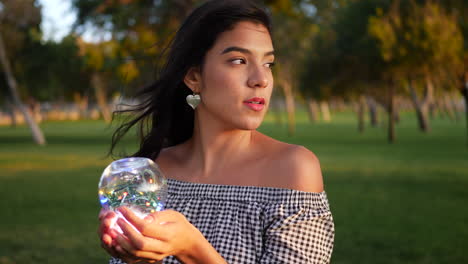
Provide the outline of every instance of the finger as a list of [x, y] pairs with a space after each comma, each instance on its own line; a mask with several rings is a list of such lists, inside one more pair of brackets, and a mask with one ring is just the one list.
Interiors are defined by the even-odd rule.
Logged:
[[119, 257], [119, 254], [115, 251], [114, 247], [110, 244], [109, 245], [104, 243], [105, 242], [101, 241], [101, 247], [105, 250], [106, 250], [107, 253], [114, 257]]
[[120, 255], [119, 254], [116, 250], [111, 247], [102, 246], [103, 249], [111, 256], [117, 258], [119, 258]]
[[167, 241], [171, 236], [174, 232], [166, 225], [181, 221], [187, 221], [184, 216], [180, 213], [176, 211], [172, 210], [163, 210], [165, 211], [156, 212], [151, 214], [144, 218], [145, 222], [150, 223], [147, 228], [142, 230], [142, 234], [146, 236], [153, 237], [160, 240]]
[[[115, 240], [118, 244], [114, 247], [118, 255], [118, 258], [122, 259], [126, 263], [142, 263], [146, 261], [148, 260], [141, 257], [139, 257], [131, 253], [130, 250], [127, 250], [131, 245], [124, 243], [129, 243], [124, 241], [127, 239], [122, 236], [123, 235], [119, 235], [119, 238]], [[126, 246], [122, 245], [122, 244], [126, 244], [124, 245]]]
[[125, 219], [120, 218], [117, 220], [117, 224], [121, 229], [123, 233], [131, 241], [138, 241], [144, 239], [144, 236], [126, 221]]
[[133, 213], [130, 209], [124, 207], [120, 207], [119, 210], [128, 222], [129, 222], [139, 230], [142, 235], [149, 237], [155, 238], [161, 240], [167, 240], [167, 237], [171, 234], [167, 227], [161, 225], [167, 223], [174, 222], [184, 216], [176, 211], [172, 210], [166, 210], [158, 212], [148, 215], [145, 219], [141, 219]]
[[103, 229], [109, 229], [111, 227], [117, 216], [114, 212], [109, 212], [103, 217], [101, 221], [101, 225]]
[[142, 258], [148, 260], [154, 260], [156, 261], [161, 260], [165, 257], [162, 253], [151, 251], [148, 249], [142, 250], [137, 248], [128, 240], [123, 236], [119, 235], [116, 240], [119, 245], [117, 246], [122, 253], [124, 253], [129, 254], [132, 258], [136, 257], [138, 258]]
[[109, 229], [107, 232], [108, 236], [109, 234], [114, 240], [118, 235], [119, 233], [117, 231], [113, 229]]
[[185, 216], [178, 212], [177, 211], [168, 209], [169, 210], [165, 210], [153, 213], [145, 217], [145, 221], [150, 222], [156, 222], [159, 224], [164, 224], [170, 222], [175, 222], [182, 219], [185, 219]]
[[111, 228], [114, 222], [116, 221], [115, 216], [116, 216], [115, 213], [111, 213], [113, 214], [108, 214], [102, 219], [97, 232], [99, 237], [101, 238], [104, 233], [110, 233], [112, 236], [112, 233], [113, 229]]
[[162, 264], [162, 261], [147, 259], [139, 258], [141, 259], [139, 259], [135, 262], [133, 263], [136, 264], [146, 264], [151, 263]]
[[118, 223], [124, 234], [135, 249], [146, 251], [154, 251], [159, 252], [163, 247], [163, 242], [158, 240], [151, 237], [147, 237], [143, 235], [139, 232], [135, 230], [132, 226], [123, 219], [119, 219], [117, 223]]
[[139, 263], [144, 264], [151, 263], [162, 264], [162, 261], [160, 260], [155, 260], [145, 259], [147, 260], [143, 260], [143, 261]]
[[117, 252], [118, 258], [122, 260], [126, 263], [137, 263], [138, 260], [119, 245], [118, 245], [114, 247], [116, 252]]
[[128, 222], [121, 218], [117, 219], [117, 223], [122, 230], [125, 235], [136, 247], [142, 250], [147, 250], [143, 246], [139, 244], [144, 238], [155, 240], [166, 240], [159, 237], [168, 236], [165, 234], [169, 231], [161, 229], [159, 224], [145, 223], [138, 228], [138, 232], [133, 226], [131, 226]]
[[158, 262], [154, 260], [145, 259], [139, 258], [126, 257], [124, 258], [120, 258], [122, 261], [128, 264], [139, 264], [156, 263], [160, 264], [163, 262]]
[[116, 240], [117, 234], [114, 239], [109, 234], [105, 234], [102, 236], [101, 243], [101, 247], [105, 249], [111, 256], [116, 257], [120, 257], [120, 256], [115, 249], [115, 247], [117, 244]]
[[[123, 219], [119, 219], [118, 223], [127, 239], [124, 240], [132, 245], [132, 249], [144, 251], [150, 251], [160, 253], [167, 251], [167, 245], [163, 241], [149, 237], [144, 236], [140, 233], [136, 231], [133, 227], [124, 220]], [[125, 247], [125, 248], [130, 250], [130, 247]], [[119, 238], [124, 236], [118, 236]]]
[[101, 240], [101, 242], [108, 246], [111, 246], [112, 244], [113, 239], [112, 238], [109, 234], [103, 234]]
[[117, 209], [128, 222], [129, 222], [139, 230], [141, 231], [140, 226], [142, 229], [145, 225], [145, 224], [144, 220], [139, 217], [128, 208], [126, 207], [121, 207]]
[[98, 216], [98, 218], [101, 222], [104, 218], [109, 217], [115, 217], [115, 212], [111, 211], [107, 209], [101, 209]]
[[98, 219], [101, 220], [108, 211], [107, 209], [101, 208], [101, 209], [98, 215]]
[[102, 247], [113, 247], [111, 246], [115, 245], [115, 238], [117, 237], [117, 233], [115, 231], [111, 230], [110, 229], [108, 233], [103, 233], [101, 237], [100, 236], [101, 242]]

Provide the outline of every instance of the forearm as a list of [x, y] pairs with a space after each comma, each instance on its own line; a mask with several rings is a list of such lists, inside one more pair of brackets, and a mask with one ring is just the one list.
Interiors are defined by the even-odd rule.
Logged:
[[177, 256], [177, 259], [181, 262], [185, 264], [228, 264], [227, 262], [217, 251], [205, 238], [200, 232], [200, 235], [192, 245], [189, 252], [180, 256]]

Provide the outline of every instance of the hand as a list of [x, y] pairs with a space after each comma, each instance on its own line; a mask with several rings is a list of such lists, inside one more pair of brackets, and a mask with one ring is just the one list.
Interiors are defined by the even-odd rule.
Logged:
[[125, 258], [132, 259], [142, 259], [159, 261], [168, 256], [176, 256], [179, 260], [184, 259], [189, 260], [193, 258], [193, 254], [197, 244], [202, 240], [209, 244], [198, 229], [191, 224], [181, 213], [171, 210], [166, 210], [153, 213], [142, 219], [135, 215], [132, 211], [124, 207], [118, 209], [121, 213], [139, 232], [137, 231], [123, 219], [119, 218], [117, 223], [123, 231], [123, 234], [118, 234], [116, 238], [116, 244], [115, 248], [118, 253]]
[[111, 228], [113, 222], [117, 216], [114, 212], [105, 209], [101, 209], [98, 217], [100, 224], [97, 232], [101, 242], [101, 247], [107, 251], [110, 255], [114, 257], [118, 257], [119, 253], [115, 250], [114, 246], [114, 240], [117, 236], [117, 232]]
[[98, 217], [100, 221], [100, 225], [97, 233], [101, 241], [101, 247], [105, 249], [111, 256], [121, 259], [129, 264], [136, 263], [140, 264], [151, 263], [156, 263], [156, 261], [139, 258], [132, 257], [127, 253], [125, 254], [119, 253], [124, 251], [117, 243], [115, 239], [118, 235], [118, 232], [112, 228], [117, 216], [115, 212], [105, 209], [101, 209]]

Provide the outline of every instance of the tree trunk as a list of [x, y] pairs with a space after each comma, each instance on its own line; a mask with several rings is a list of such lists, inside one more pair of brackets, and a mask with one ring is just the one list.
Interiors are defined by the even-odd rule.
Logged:
[[432, 98], [433, 86], [431, 80], [427, 76], [426, 81], [425, 90], [425, 94], [424, 99], [420, 100], [417, 94], [412, 80], [408, 80], [408, 86], [411, 96], [412, 102], [416, 112], [419, 126], [420, 130], [424, 132], [429, 132], [430, 130], [429, 122], [428, 118], [428, 111], [429, 101], [430, 103]]
[[450, 98], [449, 99], [449, 94], [448, 96], [447, 94], [443, 96], [443, 102], [445, 111], [447, 114], [447, 115], [451, 121], [455, 121], [456, 120], [455, 113], [456, 110], [454, 109]]
[[465, 108], [465, 120], [466, 124], [467, 142], [467, 148], [468, 146], [468, 71], [466, 71], [464, 75], [464, 78], [462, 87], [461, 91], [464, 98]]
[[107, 101], [105, 89], [104, 84], [104, 82], [99, 74], [100, 73], [93, 73], [92, 77], [91, 78], [91, 82], [94, 89], [97, 102], [101, 113], [106, 123], [110, 123], [111, 121], [111, 115]]
[[457, 123], [460, 122], [461, 117], [460, 116], [460, 112], [457, 103], [457, 98], [456, 94], [452, 93], [451, 93], [448, 95], [451, 107], [454, 113], [455, 120]]
[[340, 98], [334, 100], [335, 104], [335, 110], [339, 112], [347, 111], [346, 110], [346, 102], [345, 104], [344, 99]]
[[280, 127], [283, 123], [282, 121], [281, 110], [281, 106], [279, 105], [279, 101], [275, 99], [274, 99], [272, 100], [271, 101], [271, 108], [273, 112], [273, 116], [275, 124], [280, 125]]
[[429, 116], [431, 120], [434, 120], [438, 113], [439, 107], [436, 101], [433, 101], [429, 106]]
[[399, 124], [401, 120], [400, 116], [400, 112], [398, 107], [399, 107], [397, 103], [398, 102], [397, 98], [399, 97], [395, 96], [394, 97], [393, 102], [394, 100], [393, 106], [394, 118], [395, 124]]
[[367, 96], [367, 105], [369, 110], [369, 114], [370, 122], [372, 127], [377, 127], [378, 123], [378, 113], [377, 104], [374, 98], [370, 96]]
[[419, 127], [422, 132], [428, 132], [430, 129], [428, 122], [427, 113], [428, 112], [426, 108], [420, 105], [420, 106], [416, 108], [416, 112], [418, 121]]
[[366, 101], [364, 95], [360, 95], [359, 99], [357, 112], [358, 116], [358, 131], [361, 133], [365, 132], [364, 131], [364, 117]]
[[389, 100], [388, 105], [388, 142], [390, 143], [394, 143], [396, 138], [395, 131], [395, 106], [394, 97], [395, 89], [394, 85], [395, 85], [393, 81], [391, 81], [389, 87], [389, 92], [388, 96]]
[[436, 117], [440, 118], [441, 119], [445, 119], [446, 115], [442, 100], [441, 98], [437, 98], [435, 101], [437, 102], [435, 104], [437, 108], [437, 113]]
[[330, 112], [329, 105], [328, 101], [321, 101], [319, 105], [320, 105], [320, 109], [322, 116], [322, 120], [327, 123], [329, 123], [331, 120], [331, 116]]
[[85, 118], [87, 115], [88, 102], [88, 97], [87, 95], [83, 95], [83, 96], [77, 92], [75, 92], [73, 96], [74, 98], [75, 103], [78, 109], [79, 117], [77, 118]]
[[286, 105], [288, 120], [288, 134], [291, 136], [295, 134], [295, 108], [294, 99], [292, 93], [286, 96]]
[[41, 130], [28, 110], [21, 101], [18, 91], [17, 87], [17, 83], [13, 75], [11, 68], [10, 63], [7, 56], [3, 38], [0, 33], [0, 62], [3, 68], [4, 74], [5, 74], [10, 91], [13, 102], [20, 111], [21, 111], [24, 116], [25, 120], [30, 128], [35, 142], [40, 145], [45, 145], [46, 143], [45, 138]]
[[42, 116], [40, 103], [33, 98], [31, 96], [27, 101], [28, 108], [30, 109], [30, 113], [31, 113], [36, 123], [39, 124], [41, 123], [43, 119]]
[[15, 112], [15, 109], [14, 104], [8, 101], [6, 103], [6, 109], [7, 113], [10, 117], [11, 121], [11, 127], [14, 128], [16, 127], [17, 123]]
[[295, 134], [295, 107], [294, 98], [291, 85], [290, 82], [284, 79], [280, 79], [280, 86], [282, 87], [285, 98], [286, 109], [287, 113], [288, 121], [288, 134], [291, 136]]
[[307, 105], [309, 121], [312, 123], [314, 123], [317, 121], [318, 109], [317, 102], [312, 98], [308, 98], [307, 101]]

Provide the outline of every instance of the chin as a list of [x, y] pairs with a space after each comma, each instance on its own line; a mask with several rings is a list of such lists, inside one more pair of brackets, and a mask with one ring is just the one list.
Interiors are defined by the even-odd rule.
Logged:
[[259, 126], [246, 126], [239, 129], [244, 130], [248, 130], [252, 131], [256, 130]]
[[255, 130], [261, 125], [263, 120], [254, 120], [256, 121], [251, 120], [250, 121], [244, 122], [238, 125], [238, 128], [244, 130]]

